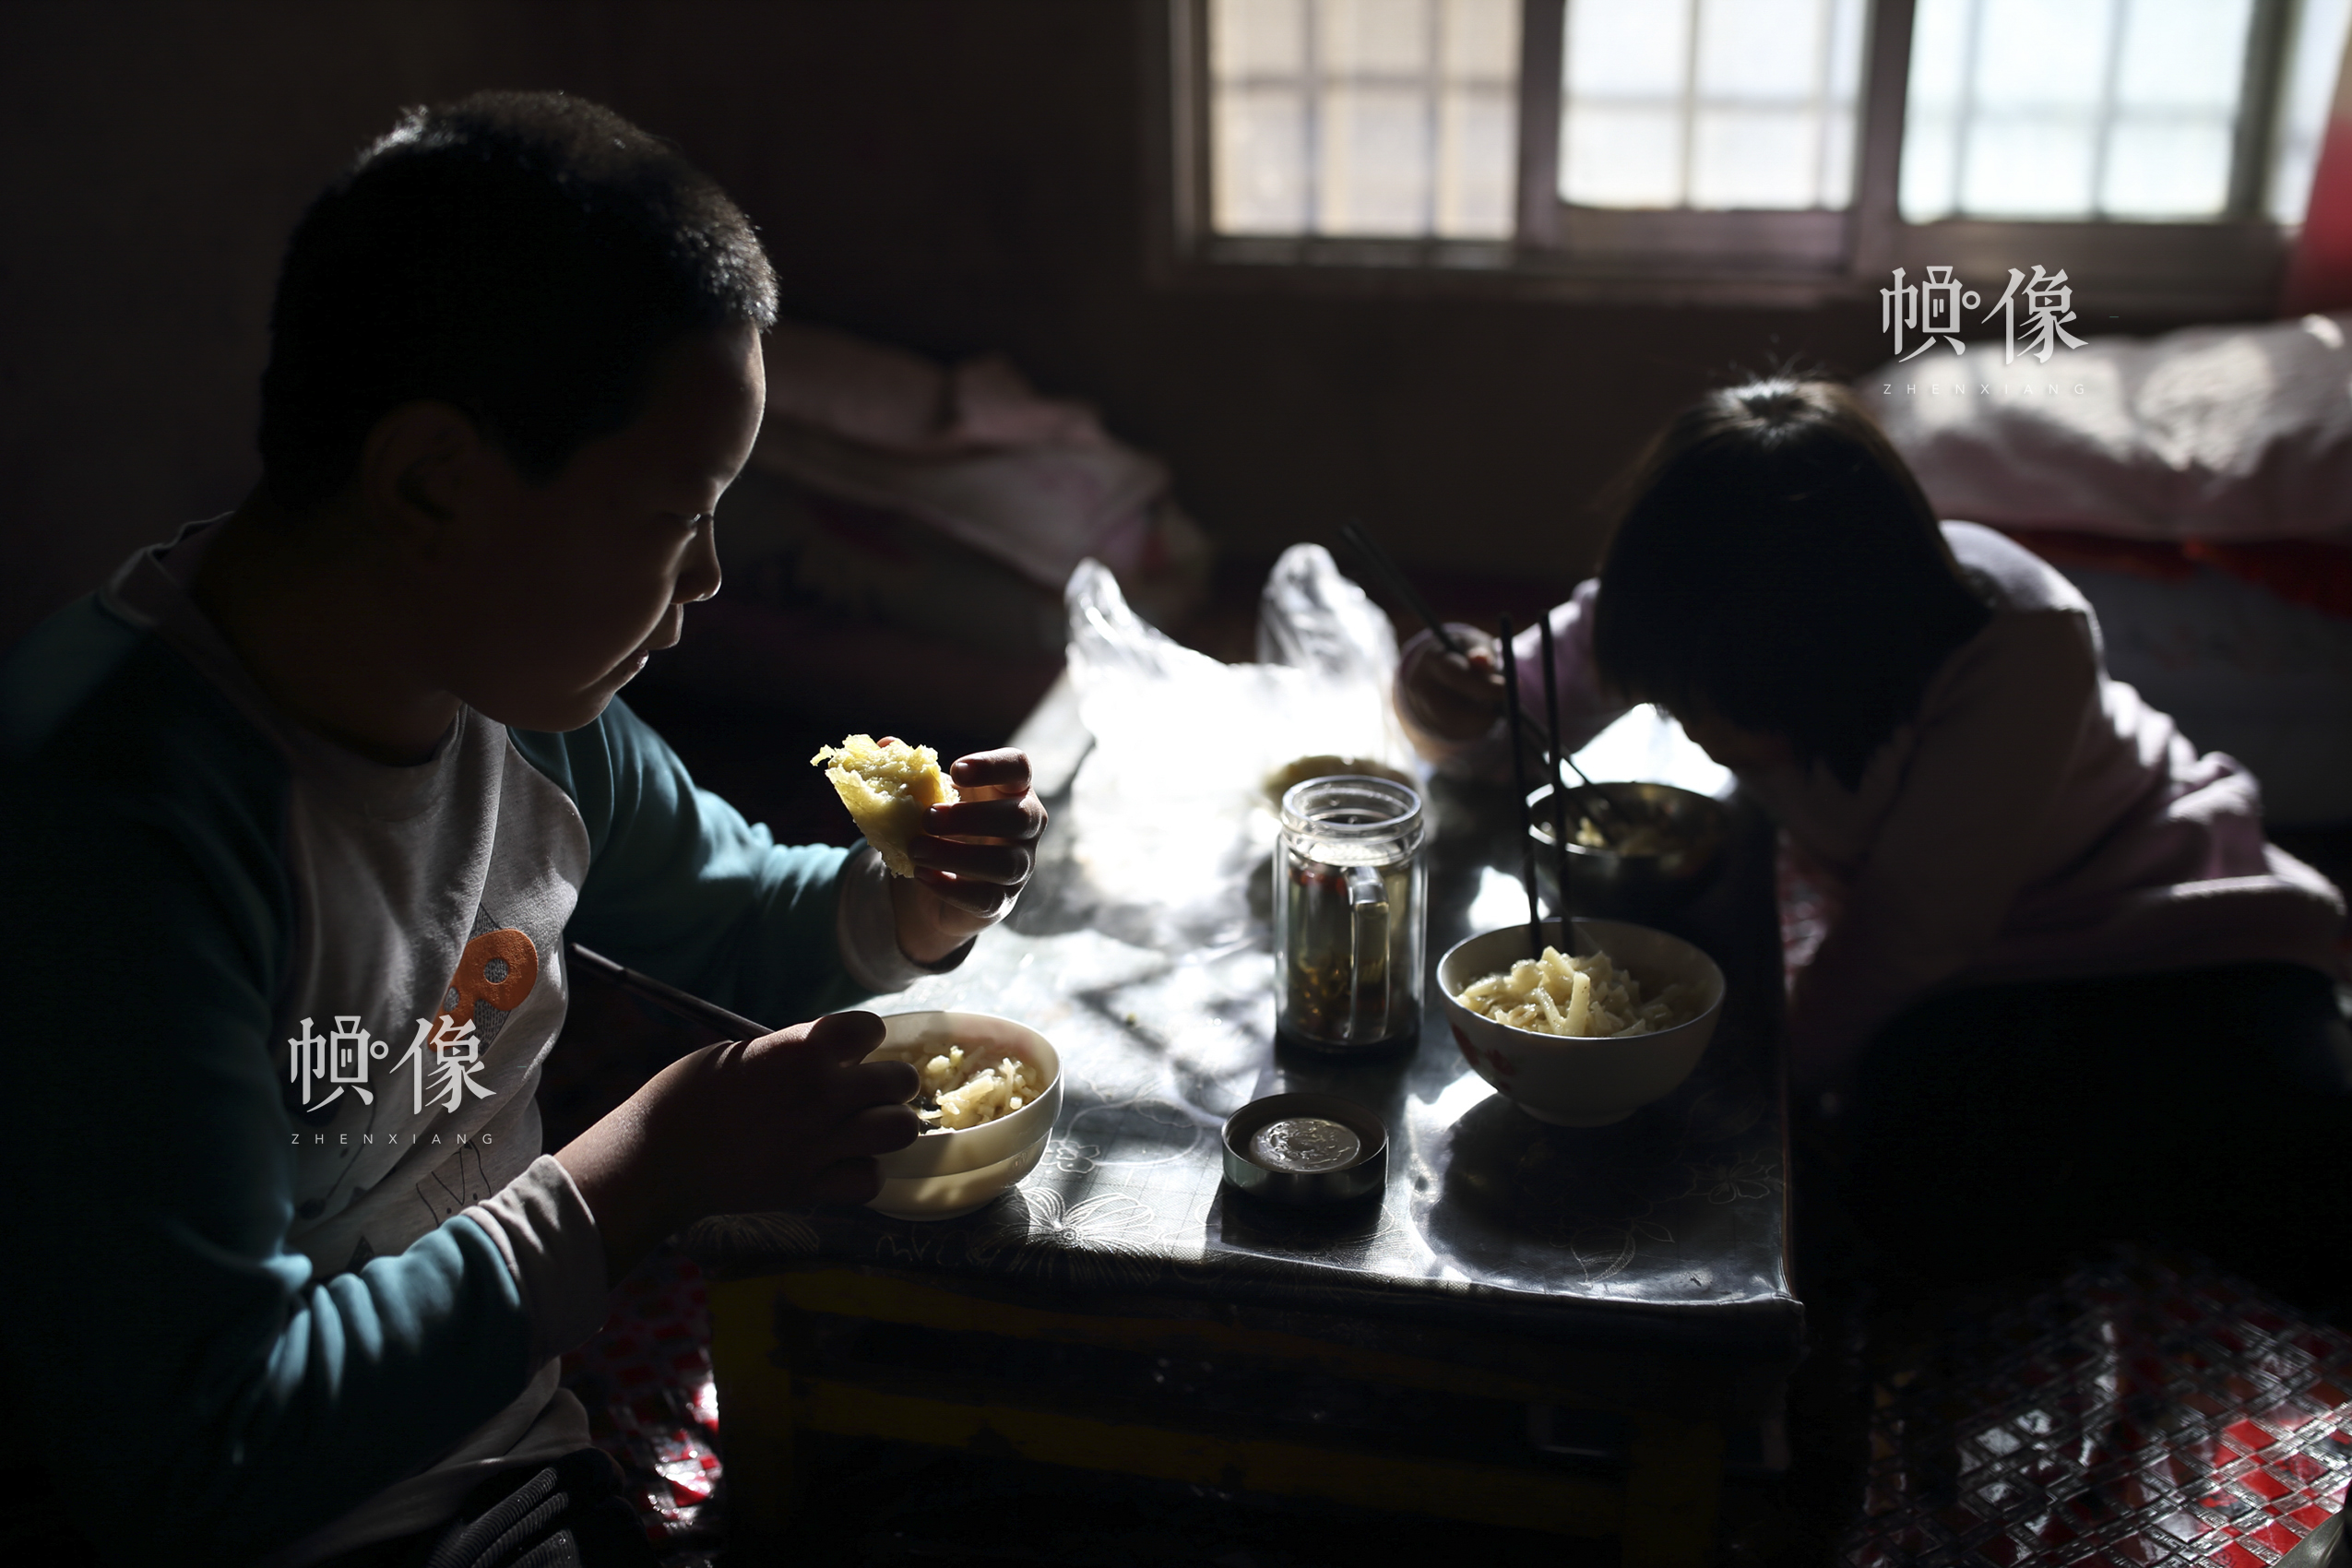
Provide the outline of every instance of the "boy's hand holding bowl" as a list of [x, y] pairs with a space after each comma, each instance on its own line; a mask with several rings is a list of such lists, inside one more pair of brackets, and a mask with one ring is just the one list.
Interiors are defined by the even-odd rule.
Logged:
[[557, 1155], [599, 1222], [611, 1281], [618, 1281], [658, 1241], [710, 1214], [767, 1211], [821, 1200], [861, 1205], [882, 1190], [877, 1156], [908, 1146], [922, 1125], [908, 1102], [920, 1087], [916, 1068], [903, 1062], [862, 1060], [884, 1042], [885, 1023], [871, 1012], [834, 1014], [751, 1040], [717, 1043], [675, 1061]]

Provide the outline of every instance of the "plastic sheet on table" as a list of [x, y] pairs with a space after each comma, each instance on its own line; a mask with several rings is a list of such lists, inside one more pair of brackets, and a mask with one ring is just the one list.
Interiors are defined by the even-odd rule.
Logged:
[[1242, 940], [1249, 925], [1248, 885], [1272, 847], [1277, 828], [1262, 790], [1269, 773], [1312, 754], [1360, 757], [1409, 772], [1416, 765], [1389, 705], [1397, 647], [1386, 618], [1316, 545], [1301, 545], [1277, 562], [1261, 600], [1260, 662], [1229, 665], [1177, 643], [1133, 613], [1109, 570], [1088, 560], [1073, 574], [1065, 593], [1070, 623], [1069, 667], [1083, 719], [1096, 740], [1074, 783], [1075, 818], [1082, 825], [1073, 855], [1087, 881], [1099, 929], [1161, 952], [1219, 947]]

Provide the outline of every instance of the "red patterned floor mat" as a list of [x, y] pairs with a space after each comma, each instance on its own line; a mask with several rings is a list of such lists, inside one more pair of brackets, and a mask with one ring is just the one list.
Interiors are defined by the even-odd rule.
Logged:
[[2018, 1305], [1992, 1312], [1948, 1309], [1912, 1336], [1915, 1352], [1881, 1343], [1869, 1357], [1874, 1369], [1863, 1515], [1839, 1558], [1849, 1568], [1932, 1564], [2224, 1565], [2243, 1568], [2273, 1563], [2344, 1503], [2352, 1460], [2352, 1336], [2304, 1320], [2251, 1287], [2198, 1264], [2120, 1249]]
[[667, 1568], [702, 1568], [722, 1542], [715, 1493], [722, 1469], [718, 1449], [719, 1413], [709, 1352], [709, 1319], [702, 1273], [675, 1245], [664, 1245], [615, 1289], [613, 1316], [595, 1337], [563, 1359], [564, 1383], [588, 1408], [594, 1443], [620, 1463], [629, 1494]]

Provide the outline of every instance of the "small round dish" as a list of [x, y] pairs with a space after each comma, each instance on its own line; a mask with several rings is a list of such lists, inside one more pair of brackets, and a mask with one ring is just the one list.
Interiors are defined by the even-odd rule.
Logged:
[[1379, 1191], [1386, 1184], [1387, 1131], [1378, 1116], [1353, 1102], [1327, 1094], [1290, 1093], [1265, 1097], [1243, 1106], [1228, 1119], [1223, 1129], [1224, 1178], [1239, 1190], [1267, 1201], [1297, 1206], [1318, 1206], [1347, 1202]]
[[905, 1148], [878, 1157], [884, 1180], [881, 1192], [867, 1206], [891, 1218], [932, 1220], [951, 1218], [975, 1211], [1026, 1177], [1040, 1159], [1063, 1098], [1058, 1053], [1043, 1035], [1023, 1024], [988, 1015], [938, 1011], [886, 1016], [885, 1041], [866, 1060], [901, 1057], [911, 1049], [944, 1051], [952, 1044], [994, 1055], [1010, 1055], [1041, 1071], [1048, 1082], [1040, 1097], [1001, 1117], [975, 1127], [925, 1132]]

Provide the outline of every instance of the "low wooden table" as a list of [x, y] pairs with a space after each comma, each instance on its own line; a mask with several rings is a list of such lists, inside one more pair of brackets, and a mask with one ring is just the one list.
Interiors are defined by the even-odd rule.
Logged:
[[[1803, 1311], [1790, 1289], [1780, 975], [1768, 828], [1745, 817], [1720, 879], [1669, 925], [1716, 956], [1729, 981], [1725, 1015], [1700, 1068], [1676, 1094], [1611, 1128], [1574, 1132], [1535, 1123], [1470, 1074], [1434, 1004], [1406, 1059], [1363, 1063], [1298, 1058], [1274, 1046], [1271, 961], [1263, 914], [1168, 951], [1107, 904], [1066, 850], [1049, 854], [1019, 912], [956, 974], [921, 980], [889, 1009], [957, 1008], [1016, 1016], [1052, 1038], [1064, 1062], [1065, 1102], [1042, 1163], [1018, 1188], [964, 1219], [919, 1224], [837, 1207], [706, 1222], [689, 1241], [711, 1274], [714, 1345], [733, 1521], [750, 1542], [789, 1536], [796, 1432], [879, 1437], [1252, 1492], [1620, 1539], [1627, 1564], [1705, 1562], [1725, 1469], [1780, 1467], [1783, 1387], [1800, 1355]], [[1218, 1125], [1256, 1095], [1300, 1087], [1339, 1092], [1380, 1113], [1392, 1136], [1387, 1191], [1346, 1214], [1314, 1217], [1269, 1208], [1222, 1185]], [[1476, 926], [1523, 920], [1507, 797], [1439, 787], [1434, 790], [1430, 960]], [[1051, 839], [1074, 839], [1065, 801]]]

